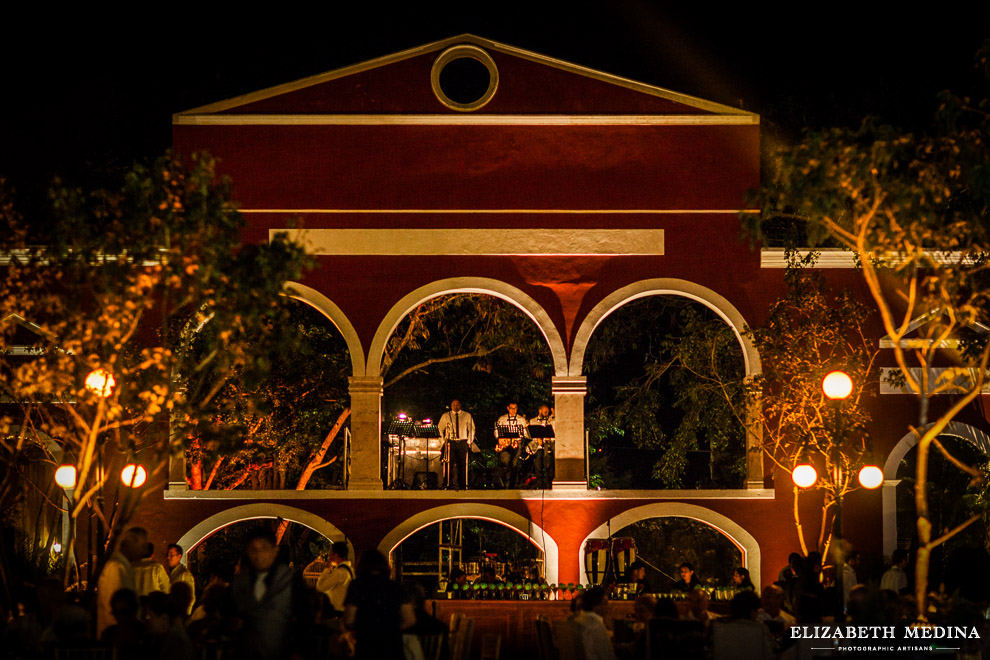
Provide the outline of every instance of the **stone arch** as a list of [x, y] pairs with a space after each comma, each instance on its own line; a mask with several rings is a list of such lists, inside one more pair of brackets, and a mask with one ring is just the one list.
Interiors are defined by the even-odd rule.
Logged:
[[[896, 549], [897, 537], [897, 512], [896, 489], [900, 481], [897, 477], [897, 472], [901, 462], [907, 454], [917, 443], [920, 435], [909, 431], [898, 441], [889, 454], [883, 467], [884, 479], [882, 496], [883, 552], [888, 556]], [[983, 431], [961, 422], [954, 421], [949, 423], [940, 435], [950, 435], [969, 442], [986, 456], [990, 456], [990, 435]], [[929, 424], [918, 432], [922, 434], [933, 424]]]
[[556, 583], [559, 575], [559, 556], [557, 542], [539, 526], [529, 519], [506, 508], [484, 503], [467, 502], [440, 506], [423, 511], [410, 517], [391, 530], [378, 546], [379, 551], [390, 557], [392, 552], [401, 542], [418, 531], [432, 524], [448, 519], [467, 518], [481, 519], [501, 524], [514, 530], [526, 537], [544, 553], [545, 579], [550, 583]]
[[[762, 373], [761, 361], [756, 347], [744, 333], [747, 325], [743, 316], [726, 298], [706, 287], [684, 280], [672, 278], [656, 278], [639, 281], [617, 290], [598, 303], [583, 320], [575, 336], [568, 369], [569, 377], [581, 377], [586, 349], [595, 330], [604, 319], [625, 304], [644, 297], [658, 295], [675, 295], [687, 298], [704, 305], [716, 313], [730, 326], [740, 345], [743, 354], [746, 379], [752, 378]], [[762, 444], [763, 428], [758, 422], [761, 403], [755, 400], [747, 412], [746, 455], [747, 472], [746, 489], [762, 489], [764, 476], [763, 455], [759, 448]]]
[[530, 317], [540, 330], [547, 342], [552, 356], [556, 375], [562, 376], [567, 374], [566, 349], [557, 328], [544, 309], [531, 297], [520, 289], [495, 279], [474, 277], [456, 277], [436, 281], [421, 287], [407, 294], [390, 309], [377, 329], [369, 349], [366, 372], [367, 377], [379, 377], [381, 361], [388, 339], [403, 318], [420, 304], [430, 299], [448, 294], [469, 293], [491, 295], [513, 304]]
[[568, 376], [581, 376], [586, 348], [594, 331], [605, 318], [627, 303], [640, 298], [656, 295], [675, 295], [688, 298], [704, 305], [720, 316], [732, 329], [742, 349], [747, 377], [752, 377], [761, 373], [761, 364], [758, 352], [752, 342], [744, 334], [746, 323], [742, 315], [726, 298], [706, 287], [684, 280], [672, 278], [656, 278], [633, 283], [614, 292], [598, 303], [583, 320], [576, 334], [571, 352]]
[[675, 502], [659, 502], [633, 508], [614, 516], [590, 533], [580, 544], [577, 557], [582, 583], [587, 585], [587, 577], [583, 569], [584, 563], [584, 546], [589, 539], [607, 537], [610, 530], [617, 531], [633, 523], [650, 518], [673, 517], [681, 517], [693, 519], [713, 527], [733, 542], [741, 550], [743, 566], [749, 569], [752, 581], [757, 585], [761, 585], [761, 550], [758, 542], [748, 531], [728, 517], [707, 508], [691, 504]]
[[352, 324], [340, 308], [324, 295], [315, 289], [296, 282], [286, 282], [284, 295], [308, 304], [326, 316], [335, 326], [342, 335], [347, 346], [351, 361], [353, 376], [360, 377], [365, 375], [365, 357], [363, 347], [360, 339]]
[[353, 547], [342, 531], [318, 515], [287, 505], [269, 502], [256, 502], [225, 509], [205, 519], [183, 534], [177, 542], [184, 552], [188, 552], [197, 546], [216, 531], [233, 524], [249, 520], [279, 518], [303, 525], [319, 533], [332, 541], [347, 541], [351, 558], [355, 557]]

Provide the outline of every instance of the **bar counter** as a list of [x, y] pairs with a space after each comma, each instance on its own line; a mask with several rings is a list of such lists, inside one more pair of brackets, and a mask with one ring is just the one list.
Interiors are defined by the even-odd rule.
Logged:
[[[445, 624], [449, 623], [452, 613], [460, 612], [474, 621], [471, 658], [479, 657], [482, 637], [486, 634], [497, 634], [501, 636], [501, 659], [535, 660], [538, 656], [535, 620], [542, 615], [552, 623], [565, 618], [571, 613], [571, 600], [531, 601], [503, 600], [427, 600], [426, 610], [432, 613]], [[633, 601], [609, 601], [604, 619], [607, 627], [611, 630], [613, 619], [632, 617]]]

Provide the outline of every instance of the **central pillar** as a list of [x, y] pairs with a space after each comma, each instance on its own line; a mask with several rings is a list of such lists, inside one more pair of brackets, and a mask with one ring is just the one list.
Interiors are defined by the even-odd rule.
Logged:
[[383, 490], [380, 459], [381, 453], [381, 400], [383, 392], [383, 379], [379, 377], [349, 377], [349, 390], [351, 406], [351, 434], [349, 490]]
[[584, 399], [587, 392], [587, 378], [583, 376], [552, 377], [552, 391], [555, 402], [555, 476], [552, 489], [588, 489], [587, 479], [584, 418]]

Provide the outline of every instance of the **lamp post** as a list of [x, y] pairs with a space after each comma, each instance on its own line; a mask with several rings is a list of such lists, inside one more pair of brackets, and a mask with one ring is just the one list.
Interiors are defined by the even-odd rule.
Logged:
[[[834, 564], [836, 568], [835, 583], [844, 606], [843, 574], [844, 570], [844, 555], [841, 547], [843, 490], [842, 447], [843, 439], [842, 419], [838, 409], [839, 403], [849, 397], [853, 390], [853, 383], [849, 375], [841, 371], [832, 371], [822, 379], [822, 392], [834, 408], [837, 421], [832, 439], [830, 455], [835, 504], [835, 514], [833, 520], [833, 534], [832, 549], [835, 554]], [[817, 481], [817, 470], [806, 460], [798, 463], [792, 471], [792, 479], [799, 488], [812, 488]], [[861, 486], [868, 489], [874, 489], [883, 484], [883, 473], [876, 465], [865, 465], [859, 470], [858, 479]]]

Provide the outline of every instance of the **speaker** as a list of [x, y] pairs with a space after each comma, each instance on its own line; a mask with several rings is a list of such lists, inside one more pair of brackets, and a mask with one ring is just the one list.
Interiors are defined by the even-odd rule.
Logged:
[[417, 490], [437, 489], [439, 481], [437, 473], [433, 472], [423, 472], [416, 472], [412, 485], [412, 489]]

